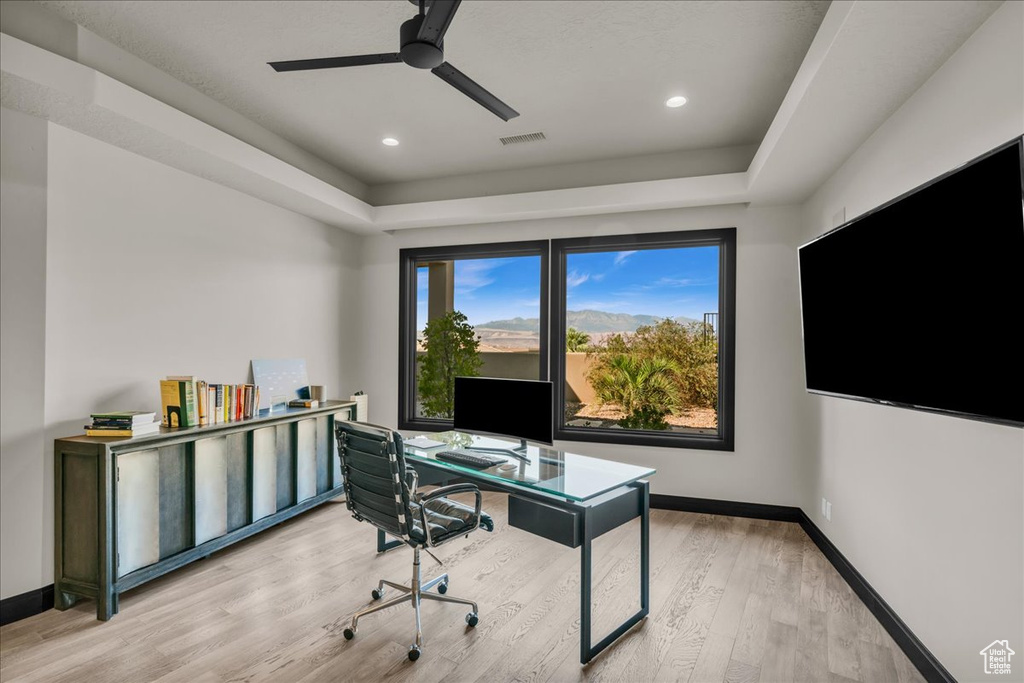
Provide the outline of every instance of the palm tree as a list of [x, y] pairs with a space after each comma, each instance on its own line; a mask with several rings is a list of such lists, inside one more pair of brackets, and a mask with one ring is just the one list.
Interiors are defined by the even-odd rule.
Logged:
[[573, 327], [569, 327], [566, 331], [566, 352], [583, 352], [589, 343], [590, 344], [591, 338], [588, 334]]
[[597, 396], [604, 403], [619, 404], [628, 415], [619, 422], [622, 427], [637, 429], [667, 429], [670, 425], [663, 419], [679, 402], [679, 393], [676, 375], [679, 371], [678, 365], [673, 361], [658, 357], [642, 359], [632, 355], [617, 354], [596, 368], [589, 378]]

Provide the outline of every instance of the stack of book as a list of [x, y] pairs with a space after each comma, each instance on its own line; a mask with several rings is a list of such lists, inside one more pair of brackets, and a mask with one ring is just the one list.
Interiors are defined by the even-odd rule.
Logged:
[[132, 411], [117, 411], [113, 412], [91, 414], [92, 424], [85, 426], [87, 436], [116, 437], [132, 437], [150, 434], [158, 433], [162, 423], [156, 419], [156, 413], [152, 412]]
[[162, 422], [166, 427], [191, 427], [225, 423], [253, 418], [259, 413], [260, 388], [252, 384], [231, 385], [210, 383], [193, 376], [170, 376], [161, 381]]

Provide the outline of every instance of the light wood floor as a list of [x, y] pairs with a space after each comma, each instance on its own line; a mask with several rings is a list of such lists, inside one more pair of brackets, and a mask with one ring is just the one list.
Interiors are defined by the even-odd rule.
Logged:
[[[480, 625], [468, 629], [462, 606], [424, 603], [424, 655], [414, 664], [405, 657], [414, 633], [413, 612], [404, 605], [364, 618], [354, 642], [341, 636], [352, 612], [370, 603], [370, 591], [380, 576], [409, 583], [412, 552], [405, 548], [376, 556], [374, 528], [351, 519], [342, 503], [332, 503], [122, 596], [120, 614], [107, 624], [94, 620], [94, 604], [85, 600], [66, 612], [51, 611], [0, 628], [0, 680], [14, 681], [184, 681], [620, 681], [761, 682], [810, 681], [816, 683], [922, 681], [921, 676], [805, 534], [796, 524], [664, 511], [651, 511], [651, 613], [647, 619], [586, 667], [579, 665], [579, 553], [507, 526], [505, 496], [486, 493], [485, 505], [498, 524], [494, 534], [479, 531], [437, 549], [451, 576], [450, 594], [480, 602]], [[594, 642], [638, 606], [638, 524], [634, 522], [595, 541]], [[444, 572], [424, 554], [424, 577]]]

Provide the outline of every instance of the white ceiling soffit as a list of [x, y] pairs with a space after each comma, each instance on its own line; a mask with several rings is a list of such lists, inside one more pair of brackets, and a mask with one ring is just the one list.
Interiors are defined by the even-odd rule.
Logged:
[[345, 192], [195, 118], [88, 67], [5, 34], [0, 34], [0, 102], [6, 107], [32, 114], [171, 166], [176, 167], [332, 225], [360, 232], [372, 231], [372, 206]]
[[741, 202], [786, 203], [807, 198], [857, 147], [945, 61], [1000, 3], [996, 2], [853, 2], [834, 1], [748, 172], [534, 192], [374, 207], [328, 183], [159, 100], [88, 67], [5, 34], [1, 36], [2, 105], [33, 114], [331, 224], [360, 232], [454, 224], [489, 223], [556, 216], [583, 215]]
[[784, 101], [749, 168], [751, 203], [786, 204], [803, 202], [965, 42], [1003, 2], [947, 1], [856, 2], [847, 0], [834, 0]]
[[487, 221], [498, 222], [556, 216], [583, 215], [744, 202], [745, 173], [629, 183], [610, 186], [534, 192], [512, 195], [375, 207], [226, 133], [91, 68], [8, 35], [0, 33], [0, 103], [91, 136], [335, 226], [361, 232]]

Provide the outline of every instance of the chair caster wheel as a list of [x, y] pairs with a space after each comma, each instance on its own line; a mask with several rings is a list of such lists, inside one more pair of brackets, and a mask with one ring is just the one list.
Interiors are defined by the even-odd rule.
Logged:
[[437, 586], [437, 592], [440, 594], [444, 594], [446, 593], [448, 588], [448, 584], [446, 583], [442, 583]]
[[344, 628], [343, 635], [346, 640], [351, 640], [355, 637], [355, 632], [350, 628]]
[[374, 589], [371, 591], [371, 595], [374, 600], [380, 600], [383, 596], [384, 592], [380, 589]]
[[410, 649], [408, 653], [408, 657], [410, 661], [416, 661], [420, 657], [421, 651], [417, 646], [413, 645]]
[[471, 627], [475, 627], [478, 623], [478, 616], [475, 612], [471, 612], [466, 615], [466, 623]]

